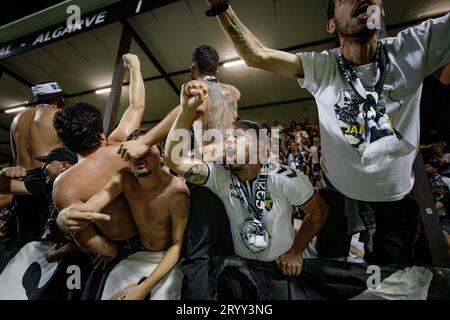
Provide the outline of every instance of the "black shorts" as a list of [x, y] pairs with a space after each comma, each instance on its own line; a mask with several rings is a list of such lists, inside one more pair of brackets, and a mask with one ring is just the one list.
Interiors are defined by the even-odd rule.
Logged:
[[[408, 195], [401, 200], [392, 202], [368, 202], [375, 214], [376, 226], [376, 232], [373, 237], [373, 252], [365, 252], [365, 259], [367, 263], [390, 264], [394, 263], [403, 264], [410, 264], [414, 263], [414, 245], [418, 234], [420, 209], [417, 203], [412, 196]], [[329, 206], [330, 210], [327, 220], [320, 231], [317, 236], [317, 249], [319, 258], [332, 258], [347, 257], [349, 253], [351, 238], [347, 230], [347, 218], [344, 212], [345, 196], [341, 193], [325, 190], [320, 190], [320, 193]]]

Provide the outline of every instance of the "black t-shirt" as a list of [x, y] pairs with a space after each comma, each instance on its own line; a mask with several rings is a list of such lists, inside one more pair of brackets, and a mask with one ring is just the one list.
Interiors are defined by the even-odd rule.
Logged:
[[[32, 195], [22, 195], [14, 197], [13, 213], [17, 216], [17, 236], [19, 241], [33, 241], [39, 238], [44, 228], [48, 218], [48, 209], [47, 196], [42, 196], [42, 194], [37, 193]], [[27, 176], [24, 181], [26, 186], [31, 183], [31, 185], [40, 181], [45, 184], [45, 174], [43, 170], [38, 168], [27, 171]]]
[[66, 242], [66, 240], [56, 223], [56, 219], [58, 214], [58, 211], [53, 201], [52, 192], [53, 184], [47, 184], [44, 177], [44, 179], [30, 179], [25, 181], [25, 186], [28, 191], [34, 195], [39, 197], [45, 204], [47, 210], [46, 214], [47, 218], [45, 226], [41, 231], [40, 240], [52, 241], [57, 243], [62, 242]]
[[28, 175], [24, 181], [24, 183], [26, 188], [29, 192], [43, 200], [45, 203], [49, 204], [48, 209], [48, 214], [52, 214], [54, 206], [52, 199], [52, 184], [47, 184], [45, 176], [43, 177], [35, 177], [30, 179]]

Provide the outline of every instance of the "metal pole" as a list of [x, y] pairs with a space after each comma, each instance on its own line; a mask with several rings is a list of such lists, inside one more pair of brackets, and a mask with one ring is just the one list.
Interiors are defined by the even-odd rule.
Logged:
[[420, 217], [422, 224], [423, 230], [432, 264], [436, 267], [450, 267], [450, 258], [448, 254], [448, 247], [443, 235], [443, 231], [435, 206], [427, 175], [424, 168], [424, 163], [421, 154], [419, 154], [414, 163], [413, 168], [415, 176], [415, 184], [413, 190], [414, 197], [420, 206]]
[[114, 130], [116, 120], [120, 101], [123, 83], [125, 75], [125, 68], [123, 64], [122, 56], [127, 53], [128, 53], [131, 45], [132, 34], [129, 28], [123, 26], [122, 33], [116, 58], [114, 72], [111, 87], [111, 91], [108, 99], [107, 106], [105, 111], [103, 124], [104, 126], [104, 131], [107, 136]]

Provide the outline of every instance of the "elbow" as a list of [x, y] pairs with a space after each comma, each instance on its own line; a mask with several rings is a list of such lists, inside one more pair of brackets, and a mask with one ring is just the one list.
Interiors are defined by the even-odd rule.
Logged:
[[262, 47], [256, 49], [249, 54], [243, 56], [243, 59], [247, 66], [257, 68], [263, 68], [266, 63], [268, 60], [268, 56], [266, 48]]
[[261, 68], [264, 63], [263, 64], [264, 59], [258, 55], [254, 55], [256, 56], [248, 57], [247, 57], [243, 59], [247, 66], [250, 67], [257, 68]]
[[143, 111], [145, 108], [145, 103], [143, 102], [134, 102], [136, 103], [132, 103], [131, 106], [132, 109], [138, 111]]

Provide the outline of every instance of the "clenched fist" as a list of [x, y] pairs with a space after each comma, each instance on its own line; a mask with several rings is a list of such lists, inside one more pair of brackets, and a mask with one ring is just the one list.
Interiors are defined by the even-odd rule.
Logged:
[[12, 179], [17, 179], [21, 180], [26, 177], [27, 173], [26, 169], [22, 167], [18, 166], [16, 167], [9, 167], [5, 168], [0, 171], [0, 176], [5, 176]]
[[124, 66], [127, 68], [131, 69], [132, 68], [138, 68], [140, 67], [140, 63], [139, 59], [136, 55], [128, 53], [128, 54], [123, 55]]
[[296, 276], [300, 275], [302, 268], [303, 264], [303, 260], [302, 255], [292, 250], [289, 250], [275, 261], [278, 267], [281, 271], [283, 275], [290, 276]]
[[204, 102], [208, 94], [207, 86], [203, 83], [197, 80], [193, 80], [188, 83], [183, 85], [182, 88], [180, 98], [180, 105], [182, 110], [188, 112], [195, 112]]

